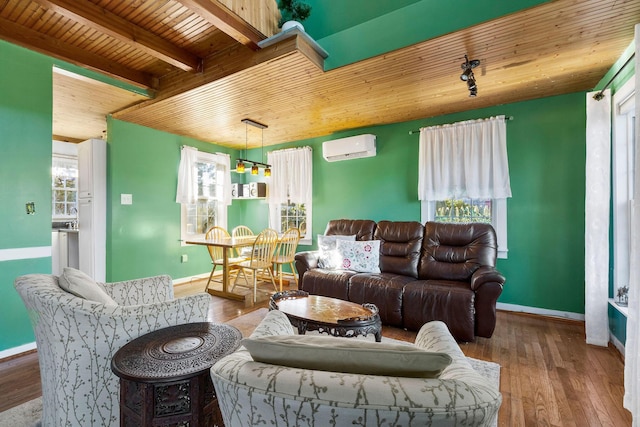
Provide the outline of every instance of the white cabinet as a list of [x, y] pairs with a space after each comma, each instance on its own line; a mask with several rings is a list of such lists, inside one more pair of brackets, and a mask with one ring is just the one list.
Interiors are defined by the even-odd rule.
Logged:
[[79, 268], [79, 245], [78, 232], [75, 230], [54, 230], [52, 233], [52, 274], [56, 275], [60, 275], [65, 267]]
[[106, 277], [106, 141], [99, 139], [90, 139], [78, 145], [78, 235], [79, 257], [79, 269], [87, 274], [97, 281], [104, 282]]

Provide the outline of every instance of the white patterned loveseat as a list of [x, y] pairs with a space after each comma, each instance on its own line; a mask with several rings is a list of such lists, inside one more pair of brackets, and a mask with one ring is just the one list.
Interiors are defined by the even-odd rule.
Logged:
[[125, 344], [141, 335], [165, 327], [192, 322], [206, 322], [211, 297], [204, 293], [174, 300], [172, 280], [169, 276], [159, 276], [121, 282], [96, 284], [118, 305], [107, 305], [78, 297], [60, 288], [58, 275], [32, 274], [16, 278], [14, 285], [26, 305], [35, 332], [42, 382], [43, 404], [42, 423], [43, 427], [56, 426], [118, 426], [120, 421], [119, 412], [119, 379], [112, 373], [110, 365], [113, 354]]
[[[436, 321], [423, 325], [413, 345], [427, 351], [445, 353], [451, 356], [452, 361], [437, 378], [416, 378], [353, 374], [296, 368], [254, 361], [248, 350], [243, 345], [234, 353], [225, 357], [212, 366], [211, 374], [225, 425], [234, 427], [263, 425], [286, 426], [490, 426], [495, 424], [502, 398], [500, 392], [472, 368], [444, 323]], [[284, 314], [271, 310], [250, 337], [254, 338], [275, 335], [296, 335], [293, 328]]]

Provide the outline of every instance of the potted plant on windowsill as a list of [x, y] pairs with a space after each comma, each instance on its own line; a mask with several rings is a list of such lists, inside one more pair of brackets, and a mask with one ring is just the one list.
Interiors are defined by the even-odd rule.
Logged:
[[278, 5], [281, 13], [281, 17], [277, 25], [284, 31], [294, 27], [298, 27], [303, 31], [305, 30], [301, 22], [305, 20], [310, 14], [311, 10], [311, 6], [299, 0], [279, 0]]

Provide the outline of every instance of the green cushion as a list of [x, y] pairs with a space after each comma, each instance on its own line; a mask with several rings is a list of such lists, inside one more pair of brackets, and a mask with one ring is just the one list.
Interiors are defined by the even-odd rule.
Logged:
[[60, 288], [78, 297], [88, 300], [112, 306], [116, 306], [117, 304], [96, 282], [82, 271], [69, 267], [65, 267], [62, 274], [59, 276], [58, 281]]
[[452, 362], [451, 357], [444, 353], [428, 352], [411, 345], [380, 343], [350, 338], [322, 337], [311, 335], [281, 335], [242, 339], [242, 345], [246, 347], [255, 361], [271, 364], [305, 369], [371, 375], [405, 377], [435, 378]]

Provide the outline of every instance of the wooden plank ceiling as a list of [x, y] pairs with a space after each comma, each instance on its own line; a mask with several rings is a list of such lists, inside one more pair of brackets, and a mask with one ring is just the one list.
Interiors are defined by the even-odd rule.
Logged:
[[[265, 146], [325, 135], [352, 128], [405, 121], [543, 97], [592, 89], [632, 42], [634, 25], [640, 21], [640, 2], [636, 0], [558, 0], [327, 72], [322, 71], [322, 58], [306, 37], [296, 34], [261, 49], [261, 41], [277, 32], [276, 23], [279, 14], [273, 0], [95, 0], [79, 2], [72, 0], [6, 0], [0, 3], [0, 38], [99, 72], [153, 92], [152, 100], [107, 85], [99, 93], [85, 80], [62, 75], [54, 77], [54, 134], [73, 140], [102, 135], [106, 113], [118, 119], [235, 148], [245, 148], [245, 127], [240, 120], [246, 117], [268, 125], [264, 133]], [[69, 92], [96, 93], [80, 102], [102, 104], [91, 113], [100, 118], [102, 126], [86, 126], [72, 114], [71, 106], [79, 107]], [[475, 71], [479, 96], [470, 99], [465, 83], [459, 80], [465, 53], [482, 63]], [[260, 146], [262, 139], [253, 129], [248, 142], [250, 147]]]

